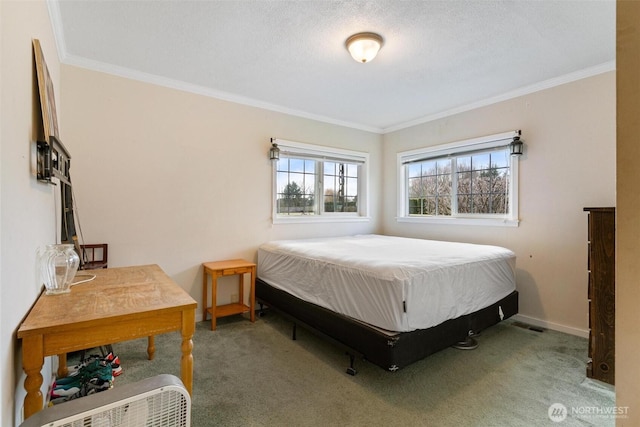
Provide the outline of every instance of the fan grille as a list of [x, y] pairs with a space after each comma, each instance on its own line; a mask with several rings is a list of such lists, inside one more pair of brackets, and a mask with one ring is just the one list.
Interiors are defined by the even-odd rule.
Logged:
[[38, 412], [26, 420], [20, 427], [191, 427], [191, 398], [181, 381], [177, 377], [167, 374], [162, 374], [157, 376], [78, 399], [72, 400]]
[[188, 402], [183, 394], [175, 390], [165, 390], [160, 393], [106, 410], [88, 415], [81, 419], [70, 422], [59, 424], [60, 427], [189, 427]]

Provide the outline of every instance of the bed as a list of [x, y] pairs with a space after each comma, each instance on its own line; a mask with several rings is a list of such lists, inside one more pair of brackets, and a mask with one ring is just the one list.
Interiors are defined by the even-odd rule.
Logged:
[[344, 347], [351, 358], [347, 373], [355, 374], [354, 359], [359, 356], [389, 371], [395, 371], [446, 347], [457, 345], [462, 348], [473, 348], [475, 343], [472, 337], [488, 327], [518, 312], [518, 294], [515, 288], [515, 253], [502, 247], [376, 235], [359, 235], [341, 237], [275, 241], [262, 244], [258, 250], [258, 277], [256, 283], [256, 298], [260, 305], [278, 311], [294, 322], [294, 336], [298, 324]]

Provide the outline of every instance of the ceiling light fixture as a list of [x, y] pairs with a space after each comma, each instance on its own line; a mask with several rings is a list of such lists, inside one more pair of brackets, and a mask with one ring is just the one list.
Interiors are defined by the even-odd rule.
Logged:
[[368, 32], [364, 32], [362, 33], [358, 33], [351, 36], [346, 40], [345, 45], [351, 56], [358, 62], [365, 63], [374, 59], [383, 44], [383, 39], [379, 34]]

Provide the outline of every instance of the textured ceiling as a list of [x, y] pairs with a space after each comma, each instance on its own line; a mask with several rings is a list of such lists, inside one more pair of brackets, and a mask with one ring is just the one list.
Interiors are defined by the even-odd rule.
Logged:
[[[613, 69], [615, 61], [615, 1], [490, 1], [486, 0], [430, 1], [393, 0], [389, 1], [194, 1], [50, 0], [49, 4], [61, 58], [64, 63], [100, 70], [243, 103], [377, 132], [388, 131], [553, 84]], [[363, 65], [351, 59], [343, 43], [353, 32], [375, 31], [386, 39], [382, 50], [372, 62]]]

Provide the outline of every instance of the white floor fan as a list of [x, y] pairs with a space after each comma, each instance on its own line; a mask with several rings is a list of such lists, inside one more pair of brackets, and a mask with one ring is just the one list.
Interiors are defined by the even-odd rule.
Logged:
[[73, 400], [46, 409], [35, 414], [26, 420], [20, 427], [191, 427], [191, 400], [189, 394], [180, 380], [173, 375], [163, 374], [134, 383], [117, 386], [109, 390]]

